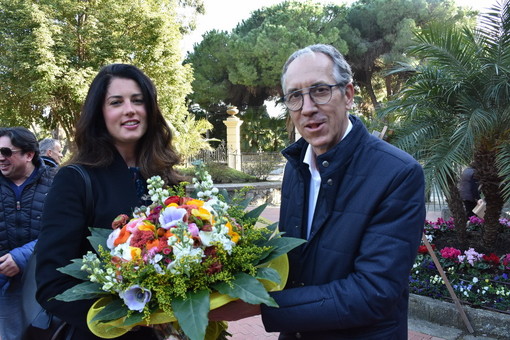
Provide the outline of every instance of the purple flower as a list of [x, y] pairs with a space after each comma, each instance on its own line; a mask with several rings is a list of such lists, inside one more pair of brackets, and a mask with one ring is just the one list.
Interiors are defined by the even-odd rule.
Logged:
[[186, 209], [179, 208], [172, 206], [165, 208], [161, 213], [159, 218], [160, 224], [161, 222], [161, 227], [167, 230], [172, 227], [177, 225], [178, 222], [182, 221], [187, 212]]
[[149, 302], [151, 298], [151, 292], [148, 290], [137, 285], [134, 285], [130, 287], [125, 291], [119, 294], [128, 308], [135, 311], [142, 312], [147, 302]]

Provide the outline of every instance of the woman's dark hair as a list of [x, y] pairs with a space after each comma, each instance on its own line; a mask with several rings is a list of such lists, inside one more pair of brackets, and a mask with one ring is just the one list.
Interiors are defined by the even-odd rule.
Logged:
[[147, 130], [138, 143], [136, 152], [138, 165], [142, 176], [146, 179], [155, 175], [161, 176], [169, 186], [177, 184], [183, 179], [173, 168], [180, 160], [172, 145], [172, 133], [161, 112], [157, 102], [157, 93], [153, 82], [139, 69], [133, 65], [123, 64], [113, 64], [103, 67], [92, 81], [79, 118], [76, 125], [74, 145], [75, 151], [73, 156], [69, 163], [78, 163], [94, 167], [103, 167], [109, 165], [113, 162], [116, 151], [113, 139], [107, 129], [103, 114], [103, 106], [108, 87], [114, 78], [130, 79], [136, 82], [141, 90], [145, 104], [147, 124]]
[[39, 146], [35, 136], [32, 132], [27, 129], [23, 127], [8, 127], [6, 128], [0, 128], [0, 137], [6, 136], [10, 138], [12, 145], [22, 150], [23, 155], [28, 152], [34, 152], [34, 156], [32, 159], [32, 163], [35, 167], [41, 164]]

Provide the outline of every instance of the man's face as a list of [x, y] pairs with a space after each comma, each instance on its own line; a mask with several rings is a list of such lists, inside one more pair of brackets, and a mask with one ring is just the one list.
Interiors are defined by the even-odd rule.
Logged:
[[47, 155], [48, 156], [55, 160], [58, 163], [56, 164], [60, 164], [63, 156], [62, 151], [62, 147], [60, 143], [59, 142], [55, 142], [53, 149], [48, 150]]
[[27, 178], [30, 174], [32, 169], [32, 159], [34, 155], [34, 152], [27, 152], [24, 154], [22, 153], [20, 148], [12, 145], [11, 140], [8, 136], [2, 136], [0, 139], [0, 148], [10, 148], [13, 152], [10, 157], [3, 156], [0, 152], [0, 170], [3, 175], [7, 178], [14, 182], [20, 180]]
[[[345, 85], [345, 96], [341, 91], [339, 87], [333, 87], [331, 99], [328, 103], [319, 105], [313, 102], [308, 94], [303, 95], [303, 107], [297, 111], [289, 111], [291, 119], [300, 134], [312, 147], [316, 155], [320, 155], [326, 152], [339, 142], [343, 136], [348, 125], [347, 111], [352, 107], [354, 92], [352, 84]], [[285, 94], [316, 85], [323, 84], [336, 84], [333, 74], [333, 62], [329, 57], [321, 53], [314, 53], [312, 54], [305, 54], [292, 61], [287, 70], [285, 77]], [[308, 90], [303, 90], [307, 94]]]

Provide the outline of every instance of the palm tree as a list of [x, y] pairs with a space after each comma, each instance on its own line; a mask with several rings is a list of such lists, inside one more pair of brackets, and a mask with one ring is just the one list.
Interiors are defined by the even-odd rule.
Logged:
[[479, 183], [487, 205], [482, 240], [487, 249], [493, 248], [502, 229], [499, 221], [504, 203], [510, 196], [510, 14], [510, 0], [495, 4], [486, 14], [481, 14], [478, 28], [432, 25], [416, 34], [417, 42], [409, 53], [421, 62], [416, 66], [403, 64], [395, 73], [409, 72], [413, 74], [405, 87], [381, 114], [395, 113], [401, 120], [401, 128], [397, 144], [412, 154], [423, 163], [428, 184], [437, 183], [447, 198], [454, 217], [462, 222], [455, 227], [462, 227], [466, 220], [465, 214], [458, 211], [460, 199], [456, 187], [461, 167], [473, 161]]

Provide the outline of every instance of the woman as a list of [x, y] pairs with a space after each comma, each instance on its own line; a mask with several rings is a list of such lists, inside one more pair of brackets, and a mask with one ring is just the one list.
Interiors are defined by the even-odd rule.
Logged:
[[[158, 107], [155, 87], [149, 78], [133, 65], [113, 64], [103, 68], [92, 82], [76, 127], [74, 155], [69, 162], [83, 165], [89, 174], [92, 182], [94, 205], [93, 211], [86, 211], [84, 180], [77, 171], [64, 167], [57, 174], [46, 201], [43, 217], [43, 228], [38, 241], [37, 277], [38, 285], [37, 299], [46, 310], [74, 326], [73, 339], [99, 339], [90, 332], [86, 324], [86, 315], [94, 300], [83, 300], [69, 303], [51, 299], [79, 282], [71, 277], [58, 272], [57, 268], [67, 265], [73, 259], [82, 257], [91, 247], [87, 239], [89, 226], [111, 229], [112, 220], [120, 214], [131, 214], [134, 208], [143, 204], [146, 191], [145, 179], [155, 175], [161, 176], [169, 186], [176, 184], [182, 179], [173, 168], [180, 161], [172, 146], [172, 134]], [[149, 327], [141, 327], [124, 335], [122, 339], [150, 339], [155, 336]]]

